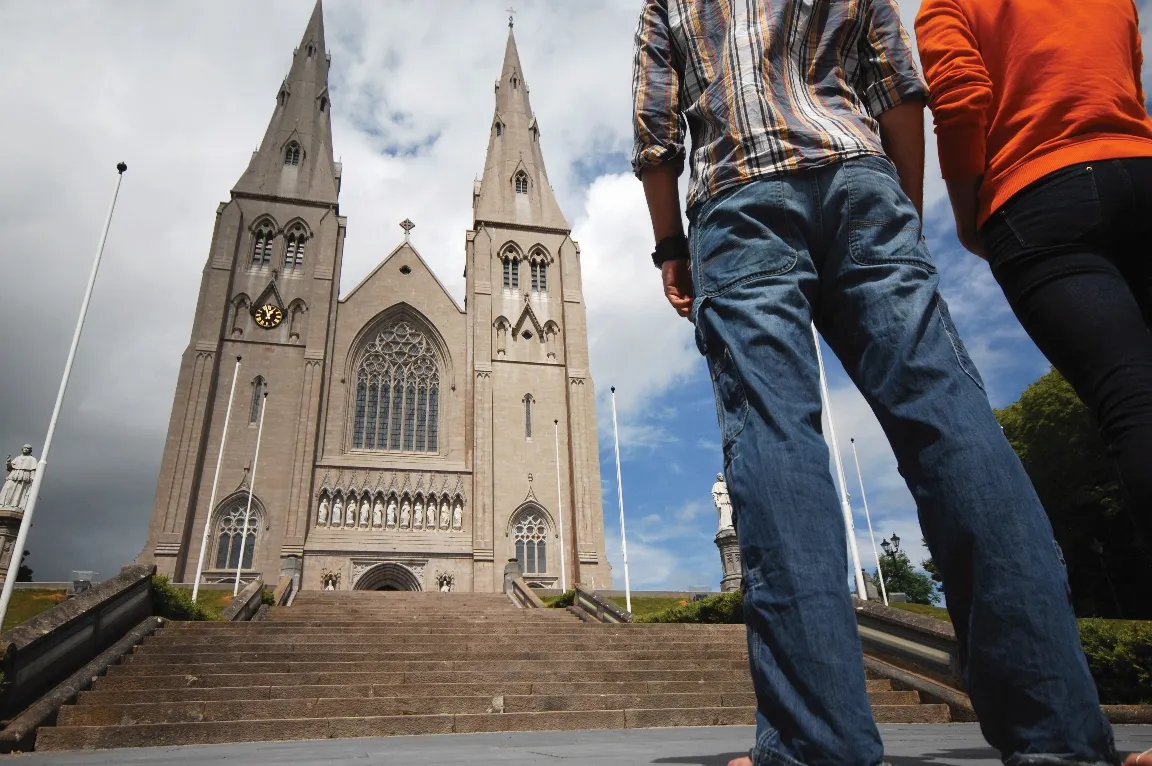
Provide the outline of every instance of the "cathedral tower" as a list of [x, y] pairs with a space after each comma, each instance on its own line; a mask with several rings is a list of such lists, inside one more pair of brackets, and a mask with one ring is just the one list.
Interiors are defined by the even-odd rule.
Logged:
[[[204, 564], [205, 580], [231, 580], [240, 561], [241, 531], [262, 405], [266, 408], [249, 532], [243, 563], [246, 578], [261, 573], [268, 582], [282, 572], [297, 572], [306, 533], [328, 336], [335, 306], [346, 222], [337, 208], [341, 169], [333, 160], [328, 73], [321, 2], [317, 2], [285, 79], [277, 90], [274, 110], [265, 135], [227, 201], [219, 205], [189, 343], [182, 359], [147, 543], [138, 561], [156, 564], [159, 572], [184, 583], [193, 579], [206, 520], [211, 531]], [[230, 415], [215, 507], [209, 505], [236, 357], [243, 357]]]
[[519, 558], [527, 581], [558, 587], [564, 579], [570, 589], [577, 583], [604, 588], [611, 586], [611, 569], [605, 557], [594, 390], [589, 372], [586, 313], [581, 284], [580, 253], [550, 186], [541, 149], [541, 131], [530, 104], [529, 91], [510, 24], [503, 65], [495, 89], [495, 108], [482, 181], [476, 183], [473, 196], [474, 223], [466, 242], [467, 303], [470, 325], [468, 353], [472, 368], [471, 433], [473, 476], [473, 553], [478, 591], [486, 580], [498, 587], [505, 560]]

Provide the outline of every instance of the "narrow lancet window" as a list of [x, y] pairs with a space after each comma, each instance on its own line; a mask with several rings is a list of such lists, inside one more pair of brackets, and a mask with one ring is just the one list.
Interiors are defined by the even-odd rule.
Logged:
[[523, 399], [524, 408], [525, 430], [525, 438], [530, 440], [532, 437], [532, 413], [533, 399], [531, 394], [526, 394]]
[[255, 268], [261, 268], [266, 267], [271, 263], [274, 232], [270, 224], [262, 224], [254, 233], [252, 256], [252, 266]]
[[285, 165], [297, 166], [300, 164], [301, 156], [301, 150], [299, 144], [292, 142], [287, 146], [285, 153]]
[[515, 176], [515, 190], [517, 194], [528, 194], [528, 179], [527, 174], [522, 171]]

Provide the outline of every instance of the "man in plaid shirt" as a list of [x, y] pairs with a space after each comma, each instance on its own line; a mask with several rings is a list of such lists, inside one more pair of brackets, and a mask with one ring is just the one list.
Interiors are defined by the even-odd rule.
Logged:
[[[727, 479], [741, 548], [750, 663], [757, 699], [757, 734], [750, 757], [733, 763], [872, 765], [882, 763], [883, 747], [870, 710], [852, 600], [844, 584], [848, 570], [844, 521], [820, 427], [821, 403], [812, 322], [819, 329], [869, 403], [887, 434], [917, 506], [925, 538], [941, 573], [959, 643], [966, 684], [987, 738], [1010, 764], [1118, 763], [1117, 754], [1079, 643], [1062, 563], [1049, 523], [1027, 476], [991, 412], [981, 377], [961, 341], [938, 289], [938, 275], [921, 232], [924, 85], [893, 0], [645, 0], [635, 41], [633, 169], [643, 181], [657, 245], [653, 254], [670, 305], [694, 323], [698, 349], [706, 357], [714, 383]], [[683, 233], [677, 182], [687, 158], [686, 127], [692, 132], [687, 237]]]

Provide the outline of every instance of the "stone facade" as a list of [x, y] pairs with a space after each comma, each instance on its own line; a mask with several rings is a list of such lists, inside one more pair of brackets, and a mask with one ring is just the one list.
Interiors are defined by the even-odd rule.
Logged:
[[[474, 185], [474, 225], [466, 234], [466, 310], [457, 304], [406, 238], [348, 295], [338, 296], [346, 221], [338, 212], [341, 166], [333, 161], [322, 8], [318, 3], [280, 91], [266, 136], [227, 202], [220, 204], [189, 345], [182, 361], [148, 538], [139, 560], [182, 582], [194, 578], [205, 528], [204, 581], [230, 581], [235, 577], [262, 394], [268, 394], [242, 577], [297, 575], [303, 588], [378, 589], [434, 590], [450, 580], [452, 591], [499, 591], [506, 560], [520, 558], [528, 582], [610, 585], [612, 571], [605, 557], [594, 392], [589, 370], [580, 253], [548, 182], [536, 123], [511, 29], [499, 81], [483, 180]], [[214, 508], [210, 502], [236, 358], [241, 358]]]

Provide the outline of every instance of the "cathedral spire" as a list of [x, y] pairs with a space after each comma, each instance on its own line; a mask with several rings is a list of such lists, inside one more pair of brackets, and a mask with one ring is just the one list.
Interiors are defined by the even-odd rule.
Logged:
[[503, 65], [496, 87], [496, 103], [483, 177], [474, 205], [474, 217], [477, 224], [481, 222], [539, 227], [568, 231], [569, 227], [560, 209], [548, 180], [540, 144], [540, 130], [530, 105], [529, 92], [520, 61], [513, 30], [510, 23]]
[[317, 1], [299, 46], [294, 52], [291, 67], [277, 94], [276, 106], [264, 138], [243, 175], [234, 188], [234, 192], [257, 194], [336, 204], [339, 188], [339, 169], [333, 159], [328, 76], [330, 64], [325, 45], [322, 0]]

